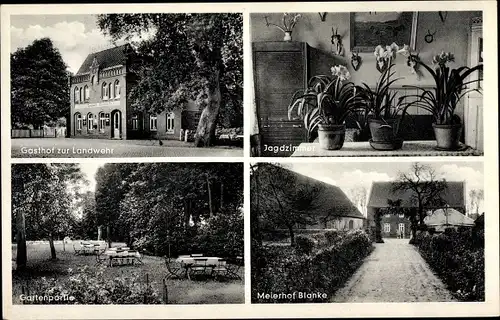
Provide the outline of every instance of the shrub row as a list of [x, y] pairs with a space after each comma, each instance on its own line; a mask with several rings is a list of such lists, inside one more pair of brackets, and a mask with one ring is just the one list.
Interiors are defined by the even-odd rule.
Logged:
[[[145, 280], [143, 276], [136, 274], [132, 276], [122, 276], [111, 279], [107, 279], [103, 277], [103, 270], [93, 270], [86, 266], [78, 269], [76, 272], [70, 269], [68, 278], [64, 280], [57, 280], [53, 278], [48, 279], [44, 277], [35, 283], [31, 283], [31, 288], [26, 288], [25, 298], [21, 297], [23, 304], [161, 304], [162, 300], [159, 293], [154, 287], [154, 283]], [[46, 297], [55, 299], [47, 301]]]
[[[325, 238], [337, 239], [332, 245], [314, 250], [309, 254], [305, 253], [304, 246], [309, 247], [312, 240], [298, 240], [306, 238], [298, 235], [296, 248], [288, 247], [258, 247], [252, 248], [252, 301], [259, 303], [278, 303], [293, 302], [297, 303], [328, 302], [333, 295], [352, 275], [361, 264], [366, 256], [372, 251], [373, 247], [369, 238], [361, 229], [344, 233], [325, 235]], [[300, 293], [307, 298], [300, 299], [297, 293]]]
[[440, 234], [422, 233], [418, 234], [415, 243], [424, 258], [431, 267], [439, 276], [447, 286], [450, 291], [459, 299], [465, 301], [484, 301], [485, 297], [484, 262], [484, 231], [478, 231], [464, 230], [456, 231], [451, 228]]

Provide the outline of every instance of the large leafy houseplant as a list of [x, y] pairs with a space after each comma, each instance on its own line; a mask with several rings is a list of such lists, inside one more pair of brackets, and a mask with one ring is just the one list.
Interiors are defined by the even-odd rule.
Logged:
[[402, 50], [394, 43], [390, 46], [377, 46], [374, 53], [376, 57], [376, 67], [381, 73], [380, 77], [373, 89], [365, 83], [357, 87], [359, 91], [359, 96], [363, 105], [362, 111], [363, 117], [369, 126], [371, 135], [371, 146], [376, 149], [385, 150], [392, 150], [401, 148], [402, 144], [402, 140], [399, 133], [400, 124], [406, 114], [407, 106], [403, 104], [403, 98], [397, 98], [397, 92], [391, 89], [391, 86], [401, 78], [392, 78], [395, 74], [393, 61], [396, 57], [396, 53], [401, 53], [409, 51], [405, 45]]
[[332, 76], [324, 75], [313, 76], [309, 81], [306, 89], [295, 92], [288, 107], [288, 116], [289, 120], [303, 120], [310, 140], [314, 132], [318, 132], [320, 146], [325, 149], [340, 149], [343, 144], [345, 136], [345, 121], [348, 116], [357, 109], [362, 107], [360, 99], [356, 94], [356, 86], [351, 82], [343, 82], [350, 78], [350, 74], [345, 66], [335, 66], [331, 68]]
[[425, 88], [418, 86], [404, 86], [416, 89], [421, 93], [406, 96], [406, 98], [415, 98], [415, 100], [409, 103], [408, 106], [414, 105], [423, 109], [431, 113], [434, 121], [433, 126], [437, 142], [438, 148], [450, 150], [458, 148], [462, 129], [461, 119], [456, 113], [457, 107], [462, 98], [473, 91], [480, 92], [480, 90], [475, 88], [468, 88], [468, 85], [481, 81], [483, 79], [474, 79], [467, 82], [467, 78], [473, 73], [483, 69], [483, 65], [481, 64], [471, 68], [464, 66], [455, 69], [451, 69], [446, 65], [450, 62], [454, 62], [455, 59], [453, 54], [443, 52], [433, 57], [433, 64], [436, 65], [434, 69], [420, 60], [416, 61], [417, 65], [422, 66], [432, 77], [434, 81], [434, 87], [430, 88]]

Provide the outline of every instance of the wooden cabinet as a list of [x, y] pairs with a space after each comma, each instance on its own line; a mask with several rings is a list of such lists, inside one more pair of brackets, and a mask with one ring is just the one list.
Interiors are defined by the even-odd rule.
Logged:
[[261, 143], [261, 156], [290, 156], [293, 152], [293, 146], [297, 146], [302, 142], [306, 141], [307, 135], [302, 121], [288, 121], [288, 106], [294, 93], [298, 90], [305, 88], [308, 80], [308, 56], [309, 48], [306, 43], [298, 42], [254, 42], [253, 47], [253, 59], [256, 111], [259, 124], [259, 131]]

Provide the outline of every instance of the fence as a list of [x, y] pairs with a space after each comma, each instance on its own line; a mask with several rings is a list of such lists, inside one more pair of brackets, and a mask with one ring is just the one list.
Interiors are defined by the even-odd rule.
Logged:
[[66, 128], [51, 128], [47, 128], [39, 129], [11, 129], [11, 138], [49, 138], [66, 137]]

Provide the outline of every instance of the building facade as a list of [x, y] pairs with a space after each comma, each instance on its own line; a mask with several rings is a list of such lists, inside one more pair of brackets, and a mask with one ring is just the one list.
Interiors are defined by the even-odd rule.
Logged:
[[200, 116], [200, 111], [196, 104], [191, 101], [177, 108], [171, 112], [164, 112], [160, 114], [149, 114], [145, 112], [135, 112], [128, 97], [135, 84], [134, 75], [129, 72], [128, 64], [134, 57], [132, 49], [129, 45], [124, 45], [89, 54], [78, 71], [70, 80], [71, 107], [70, 136], [77, 138], [119, 139], [181, 139], [185, 130], [195, 130]]
[[[367, 208], [367, 223], [369, 229], [374, 230], [375, 226], [375, 216], [379, 211], [389, 207], [391, 202], [401, 201], [401, 208], [403, 208], [417, 211], [418, 207], [417, 203], [412, 191], [408, 190], [393, 190], [393, 186], [394, 182], [373, 182], [368, 199]], [[411, 233], [411, 222], [402, 214], [385, 214], [381, 216], [380, 224], [381, 232], [383, 237], [404, 237], [409, 238]], [[447, 207], [452, 208], [462, 213], [465, 213], [465, 205], [466, 201], [465, 182], [461, 181], [447, 181], [445, 189], [440, 196]], [[430, 207], [424, 209], [427, 211], [432, 211], [440, 209], [440, 207]]]

